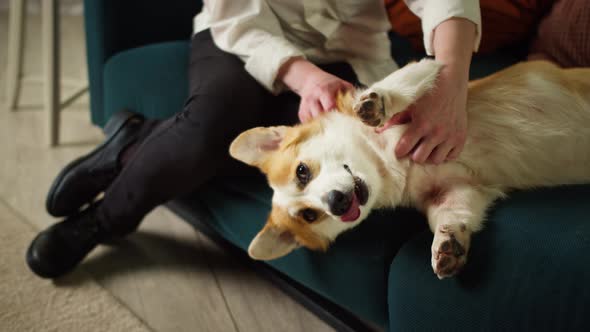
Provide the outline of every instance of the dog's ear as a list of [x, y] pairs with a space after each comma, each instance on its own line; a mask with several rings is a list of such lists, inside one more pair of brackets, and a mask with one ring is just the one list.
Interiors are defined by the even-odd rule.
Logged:
[[282, 257], [299, 247], [299, 245], [296, 241], [294, 235], [288, 230], [282, 230], [275, 226], [269, 223], [257, 234], [257, 236], [252, 241], [248, 249], [248, 253], [251, 258], [259, 260], [270, 260]]
[[266, 158], [268, 154], [278, 149], [284, 137], [288, 127], [284, 126], [278, 126], [276, 127], [259, 127], [248, 130], [240, 134], [232, 143], [230, 147], [230, 155], [234, 158], [252, 166], [258, 166], [262, 160]]

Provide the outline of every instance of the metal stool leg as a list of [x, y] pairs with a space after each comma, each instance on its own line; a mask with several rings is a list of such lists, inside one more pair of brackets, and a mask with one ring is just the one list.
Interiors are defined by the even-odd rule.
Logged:
[[6, 83], [6, 98], [7, 108], [11, 110], [16, 110], [16, 108], [20, 87], [20, 81], [22, 70], [24, 38], [25, 20], [24, 21], [26, 0], [10, 0], [9, 25], [8, 48], [7, 60]]
[[57, 145], [59, 136], [60, 82], [59, 49], [59, 19], [58, 0], [42, 0], [42, 30], [44, 55], [45, 87], [45, 102], [47, 121], [47, 144], [51, 147]]

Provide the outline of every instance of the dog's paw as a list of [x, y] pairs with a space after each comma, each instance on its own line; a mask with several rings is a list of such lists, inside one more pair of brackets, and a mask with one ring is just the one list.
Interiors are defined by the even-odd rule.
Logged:
[[384, 123], [385, 121], [385, 108], [383, 95], [373, 89], [369, 89], [360, 94], [353, 106], [353, 109], [362, 122], [369, 126], [376, 127]]
[[432, 246], [432, 265], [434, 272], [439, 279], [454, 276], [462, 269], [466, 262], [470, 241], [471, 232], [467, 230], [464, 224], [447, 224], [437, 227]]

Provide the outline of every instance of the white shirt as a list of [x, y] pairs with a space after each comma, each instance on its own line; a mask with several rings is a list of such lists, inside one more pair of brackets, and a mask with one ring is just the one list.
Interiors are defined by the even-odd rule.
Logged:
[[[368, 85], [381, 79], [398, 68], [391, 56], [390, 42], [387, 33], [391, 29], [383, 0], [205, 0], [202, 11], [194, 18], [194, 33], [210, 28], [214, 42], [220, 49], [238, 56], [245, 62], [245, 69], [259, 82], [273, 93], [279, 93], [283, 87], [275, 81], [279, 68], [292, 57], [303, 57], [316, 64], [344, 61], [351, 65], [361, 83]], [[474, 46], [474, 52], [478, 48], [481, 35], [481, 20], [478, 0], [406, 0], [408, 7], [421, 18], [426, 52], [432, 56], [433, 30], [441, 23], [450, 17], [462, 17], [470, 20], [477, 25], [477, 36]]]

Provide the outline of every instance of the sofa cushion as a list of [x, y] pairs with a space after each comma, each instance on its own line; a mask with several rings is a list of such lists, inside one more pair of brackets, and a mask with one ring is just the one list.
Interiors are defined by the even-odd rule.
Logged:
[[391, 331], [429, 330], [446, 331], [490, 331], [503, 330], [526, 331], [590, 331], [590, 318], [588, 314], [590, 269], [590, 208], [590, 186], [572, 186], [515, 193], [505, 200], [498, 202], [489, 215], [485, 229], [473, 237], [467, 265], [458, 277], [441, 281], [433, 274], [430, 264], [430, 250], [432, 234], [427, 230], [403, 246], [394, 259], [390, 269], [388, 297]]
[[[128, 109], [141, 113], [149, 118], [166, 118], [182, 110], [183, 104], [188, 95], [188, 76], [187, 69], [188, 65], [189, 45], [188, 41], [179, 41], [155, 44], [123, 51], [110, 58], [105, 65], [104, 74], [104, 111], [103, 122], [109, 119], [112, 114], [123, 109]], [[99, 123], [101, 127], [105, 123]]]

